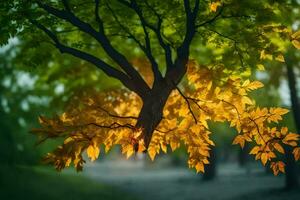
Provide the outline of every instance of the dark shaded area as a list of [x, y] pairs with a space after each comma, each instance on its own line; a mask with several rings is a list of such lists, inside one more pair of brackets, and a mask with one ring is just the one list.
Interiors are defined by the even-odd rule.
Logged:
[[[297, 60], [291, 52], [287, 54], [286, 59], [287, 78], [290, 92], [291, 109], [292, 109], [294, 121], [296, 127], [297, 133], [300, 133], [300, 106], [298, 97], [297, 92], [297, 78], [294, 71], [294, 65], [298, 65]], [[299, 182], [298, 177], [299, 175], [296, 162], [294, 160], [291, 148], [287, 148], [286, 155], [286, 165], [287, 163], [286, 170], [286, 189], [291, 189], [298, 188], [299, 186]]]
[[38, 200], [42, 199], [47, 200], [57, 200], [61, 199], [68, 200], [68, 199], [77, 200], [87, 199], [94, 200], [103, 199], [112, 200], [125, 199], [123, 200], [136, 199], [123, 191], [107, 185], [101, 184], [77, 174], [58, 173], [51, 169], [45, 168], [19, 167], [2, 166], [0, 168], [0, 199], [18, 200], [23, 199]]

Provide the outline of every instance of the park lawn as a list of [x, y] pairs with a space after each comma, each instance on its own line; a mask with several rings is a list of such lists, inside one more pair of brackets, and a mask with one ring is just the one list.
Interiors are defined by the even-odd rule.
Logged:
[[0, 166], [0, 199], [3, 200], [50, 200], [86, 200], [84, 199], [93, 200], [120, 200], [118, 199], [127, 200], [136, 199], [131, 195], [114, 187], [98, 183], [88, 179], [79, 174], [69, 173], [59, 173], [49, 169], [48, 168], [44, 169], [33, 167], [14, 167]]

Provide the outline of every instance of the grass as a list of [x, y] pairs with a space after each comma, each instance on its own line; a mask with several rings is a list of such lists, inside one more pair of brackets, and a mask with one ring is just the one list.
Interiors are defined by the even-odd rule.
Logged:
[[19, 200], [23, 199], [34, 200], [82, 200], [86, 199], [91, 200], [120, 200], [118, 199], [127, 200], [136, 199], [129, 194], [119, 189], [92, 181], [80, 175], [53, 172], [53, 170], [28, 167], [14, 167], [0, 166], [0, 199]]
[[299, 200], [300, 198], [300, 192], [298, 188], [296, 188], [294, 189], [288, 190], [284, 189], [271, 189], [267, 190], [257, 191], [254, 193], [245, 194], [233, 199], [234, 200]]

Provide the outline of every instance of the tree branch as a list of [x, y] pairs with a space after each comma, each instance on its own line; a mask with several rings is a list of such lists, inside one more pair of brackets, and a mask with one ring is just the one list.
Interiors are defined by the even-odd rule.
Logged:
[[131, 116], [121, 116], [114, 114], [111, 113], [107, 110], [100, 106], [94, 106], [97, 108], [103, 112], [104, 112], [111, 117], [115, 118], [126, 119], [132, 119], [137, 120], [138, 118], [139, 117]]
[[182, 43], [177, 49], [177, 56], [175, 60], [175, 69], [171, 69], [167, 70], [166, 76], [169, 81], [173, 82], [175, 85], [178, 84], [186, 72], [187, 67], [186, 64], [188, 63], [189, 55], [189, 50], [192, 40], [193, 39], [196, 32], [196, 20], [199, 10], [199, 6], [200, 2], [199, 0], [195, 0], [195, 4], [194, 8], [191, 8], [190, 1], [188, 0], [183, 0], [184, 2], [184, 7], [186, 18], [186, 29], [184, 39]]
[[240, 63], [243, 69], [245, 67], [244, 62], [243, 56], [242, 53], [241, 53], [239, 48], [238, 45], [239, 42], [235, 39], [229, 36], [223, 34], [215, 30], [206, 28], [208, 30], [220, 36], [221, 37], [222, 37], [233, 42], [234, 44], [234, 48], [238, 55]]
[[62, 0], [62, 2], [66, 10], [70, 12], [71, 10], [69, 5], [69, 1], [67, 0]]
[[[125, 57], [125, 56], [118, 52], [111, 44], [109, 40], [106, 36], [103, 29], [102, 28], [99, 32], [94, 29], [91, 25], [82, 21], [78, 18], [71, 12], [67, 10], [59, 10], [48, 5], [40, 2], [41, 1], [38, 1], [38, 5], [47, 12], [55, 16], [68, 22], [77, 27], [82, 31], [88, 34], [98, 41], [109, 57], [111, 57], [130, 77], [135, 83], [137, 86], [138, 93], [140, 96], [144, 96], [150, 88], [141, 76], [134, 68]], [[97, 17], [99, 21], [99, 18], [101, 21], [100, 17]], [[97, 1], [95, 3], [97, 6]]]
[[145, 36], [145, 46], [131, 33], [129, 29], [122, 24], [113, 10], [109, 5], [108, 2], [106, 2], [107, 6], [112, 14], [115, 20], [118, 24], [129, 36], [129, 38], [133, 39], [144, 53], [150, 61], [151, 65], [155, 80], [160, 79], [162, 79], [162, 76], [160, 70], [159, 72], [158, 64], [155, 59], [152, 53], [149, 35], [148, 31], [146, 29], [145, 25], [142, 23], [143, 28]]
[[197, 25], [196, 24], [196, 28], [198, 28], [202, 26], [206, 26], [205, 25], [213, 23], [217, 18], [221, 16], [222, 12], [223, 12], [224, 6], [221, 6], [221, 7], [216, 15], [210, 19]]
[[147, 22], [143, 15], [142, 11], [136, 1], [137, 0], [130, 0], [130, 3], [124, 0], [117, 0], [121, 3], [131, 9], [135, 11], [137, 15], [138, 15], [142, 25], [144, 28], [145, 31], [146, 29], [146, 27], [152, 30], [155, 34], [161, 47], [163, 48], [165, 52], [165, 56], [167, 68], [171, 68], [173, 66], [172, 57], [172, 53], [170, 45], [166, 44], [161, 34], [161, 32], [162, 18], [157, 15], [158, 17], [157, 27], [154, 26]]
[[88, 62], [95, 65], [98, 68], [102, 70], [105, 74], [109, 76], [117, 79], [121, 81], [125, 86], [131, 90], [135, 91], [135, 88], [132, 82], [128, 76], [122, 72], [114, 68], [100, 59], [92, 55], [79, 50], [62, 44], [54, 33], [41, 24], [39, 23], [35, 20], [29, 19], [30, 22], [49, 36], [54, 43], [54, 46], [62, 53], [66, 53], [72, 55]]
[[104, 29], [102, 20], [101, 19], [99, 15], [99, 5], [100, 1], [99, 0], [95, 0], [95, 19], [99, 26], [99, 31]]
[[180, 95], [183, 97], [186, 102], [188, 106], [188, 108], [196, 124], [197, 124], [197, 119], [191, 107], [189, 100], [182, 92], [177, 85], [176, 88]]

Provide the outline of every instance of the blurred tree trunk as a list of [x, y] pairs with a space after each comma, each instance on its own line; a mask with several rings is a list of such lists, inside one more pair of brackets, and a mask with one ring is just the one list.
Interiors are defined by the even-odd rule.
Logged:
[[216, 176], [216, 148], [214, 147], [212, 147], [211, 152], [210, 159], [209, 157], [210, 164], [206, 165], [205, 166], [205, 173], [203, 175], [203, 181], [208, 181], [213, 180]]
[[248, 160], [248, 154], [249, 156], [248, 151], [249, 151], [248, 144], [245, 144], [244, 148], [243, 149], [241, 148], [239, 149], [238, 156], [238, 162], [240, 167], [244, 167], [246, 164]]
[[[297, 84], [296, 77], [293, 68], [294, 63], [289, 56], [286, 59], [286, 64], [287, 72], [288, 82], [290, 93], [291, 107], [293, 112], [294, 122], [298, 133], [300, 133], [300, 110], [299, 101], [297, 95], [297, 90], [296, 86]], [[286, 157], [286, 172], [285, 185], [287, 189], [298, 187], [299, 183], [297, 171], [297, 166], [295, 161], [294, 160], [291, 148], [287, 148]]]
[[[14, 139], [10, 130], [5, 126], [6, 125], [1, 123], [4, 120], [1, 116], [0, 119], [1, 120], [0, 125], [1, 129], [0, 142], [0, 146], [2, 150], [1, 149], [0, 156], [0, 163], [2, 163], [10, 165], [14, 164], [15, 160], [15, 144]], [[3, 114], [1, 111], [0, 112], [0, 114]]]
[[[14, 164], [15, 158], [15, 148], [16, 146], [12, 132], [9, 126], [8, 125], [8, 117], [1, 105], [0, 106], [0, 149], [1, 147], [0, 156], [0, 163], [5, 164], [11, 165]], [[2, 88], [4, 87], [0, 87], [0, 95], [2, 94], [4, 89]], [[0, 76], [1, 79], [3, 77], [1, 76]], [[0, 100], [1, 100], [1, 96], [0, 96]]]

